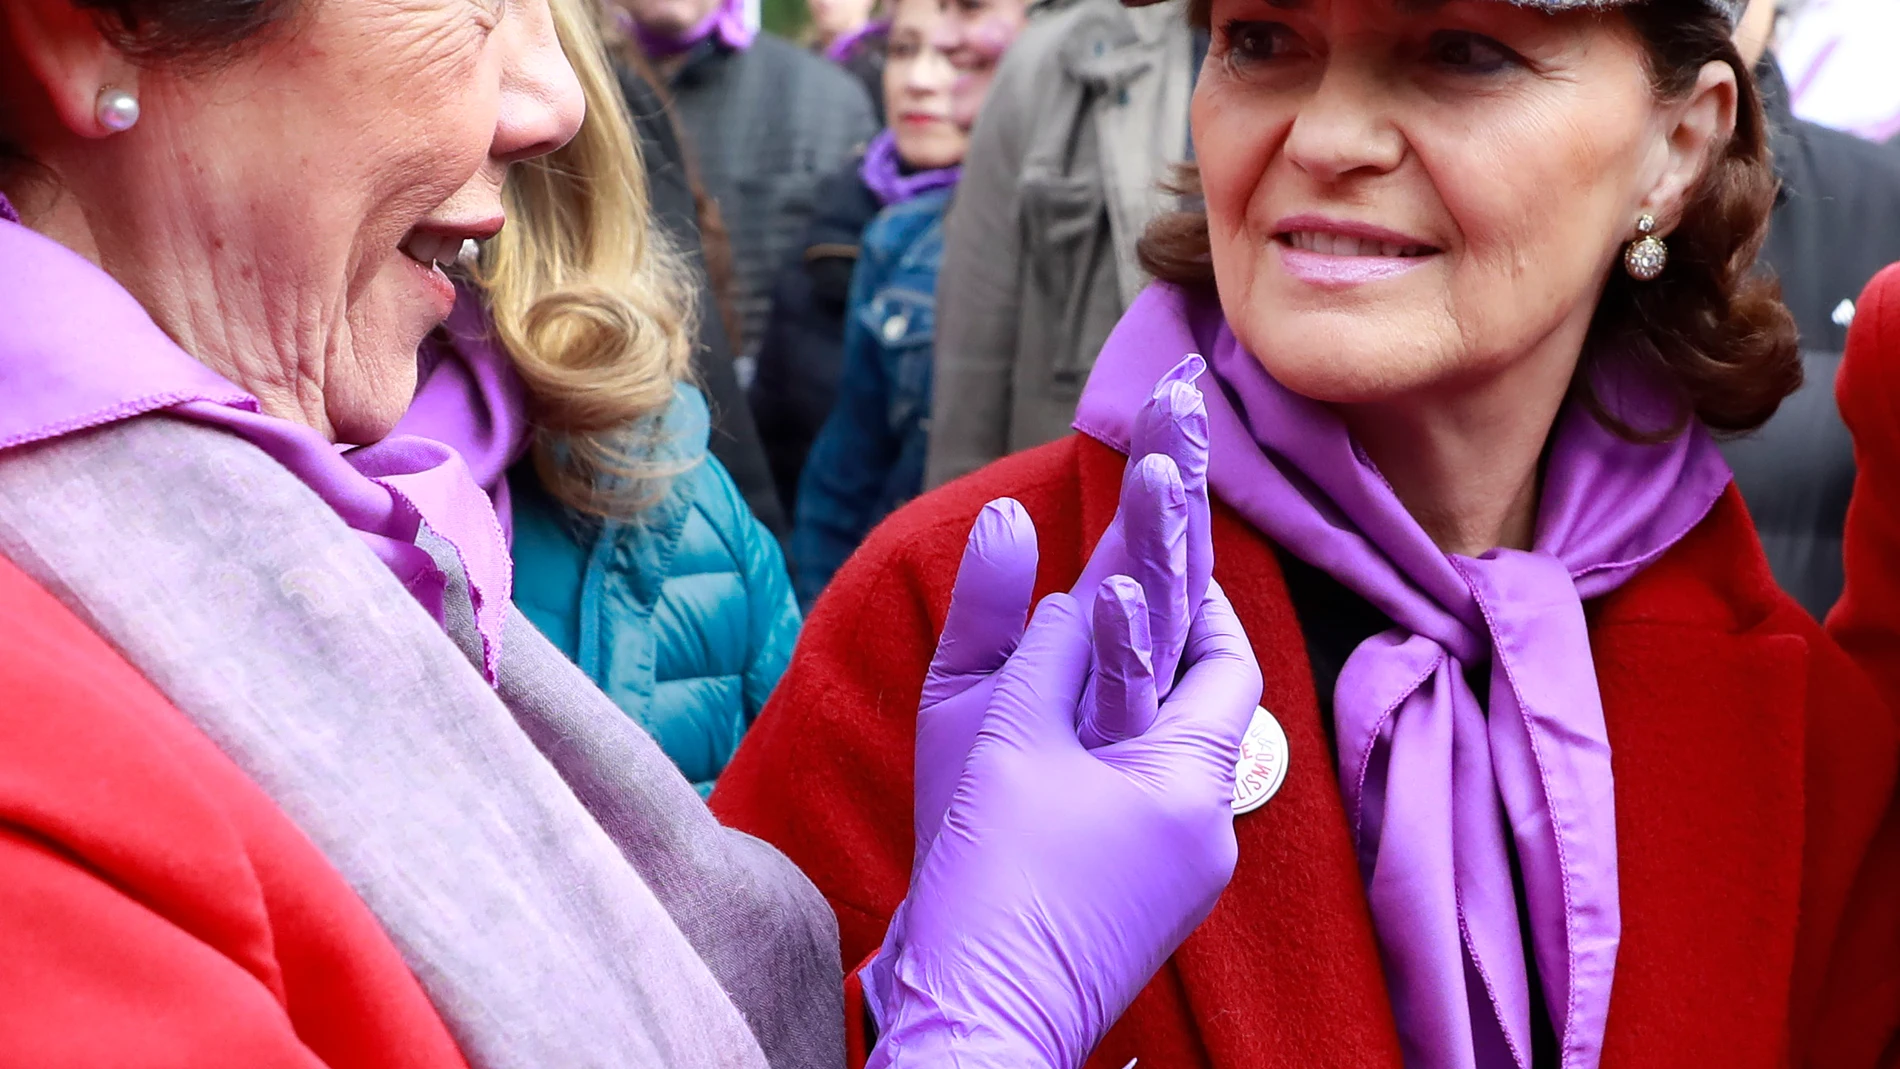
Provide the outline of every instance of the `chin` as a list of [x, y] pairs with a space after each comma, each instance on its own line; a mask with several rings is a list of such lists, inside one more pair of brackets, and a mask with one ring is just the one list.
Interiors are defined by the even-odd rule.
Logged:
[[1261, 315], [1252, 323], [1230, 321], [1238, 339], [1276, 381], [1299, 395], [1328, 404], [1364, 404], [1385, 402], [1428, 391], [1445, 380], [1451, 368], [1437, 345], [1419, 338], [1433, 338], [1431, 332], [1414, 332], [1386, 318], [1364, 312]]
[[373, 308], [351, 309], [346, 347], [332, 350], [327, 359], [324, 386], [324, 404], [334, 440], [341, 444], [370, 444], [386, 437], [406, 413], [417, 391], [418, 350], [430, 331], [439, 324], [433, 314], [417, 310], [413, 302], [379, 302]]

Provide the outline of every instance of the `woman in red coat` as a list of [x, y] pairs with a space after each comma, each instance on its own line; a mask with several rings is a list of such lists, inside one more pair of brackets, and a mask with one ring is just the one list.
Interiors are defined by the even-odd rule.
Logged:
[[849, 963], [876, 948], [910, 871], [911, 719], [965, 529], [984, 502], [1006, 493], [1023, 503], [1041, 533], [1040, 585], [1066, 589], [1111, 518], [1137, 405], [1187, 352], [1202, 354], [1214, 575], [1234, 600], [1267, 681], [1257, 749], [1285, 776], [1236, 801], [1240, 870], [1215, 912], [1138, 999], [1091, 1065], [1395, 1067], [1873, 1066], [1890, 1053], [1900, 1015], [1900, 895], [1875, 838], [1895, 788], [1897, 726], [1864, 674], [1775, 584], [1710, 434], [1756, 427], [1798, 382], [1792, 324], [1770, 287], [1749, 274], [1775, 191], [1757, 90], [1728, 37], [1741, 4], [1719, 0], [1425, 4], [1381, 0], [1197, 0], [1188, 16], [1212, 38], [1192, 107], [1202, 211], [1163, 219], [1143, 242], [1155, 285], [1135, 304], [1096, 361], [1071, 438], [1005, 461], [921, 500], [875, 533], [814, 612], [788, 676], [714, 794], [721, 817], [784, 848], [833, 901]]

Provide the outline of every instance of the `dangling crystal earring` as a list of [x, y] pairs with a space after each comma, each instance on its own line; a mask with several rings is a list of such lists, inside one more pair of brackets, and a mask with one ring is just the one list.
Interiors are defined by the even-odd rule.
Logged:
[[1668, 250], [1666, 244], [1659, 238], [1653, 235], [1656, 223], [1652, 215], [1645, 213], [1638, 219], [1637, 230], [1641, 237], [1627, 245], [1623, 263], [1630, 276], [1640, 281], [1651, 281], [1661, 274], [1668, 262]]
[[101, 125], [114, 134], [131, 129], [138, 121], [140, 116], [140, 106], [136, 97], [123, 89], [107, 88], [100, 91], [96, 104], [96, 116]]

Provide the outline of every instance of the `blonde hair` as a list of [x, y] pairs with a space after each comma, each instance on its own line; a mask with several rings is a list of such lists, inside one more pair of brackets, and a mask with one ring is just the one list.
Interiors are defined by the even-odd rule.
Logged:
[[535, 470], [551, 496], [569, 507], [594, 516], [627, 516], [653, 500], [657, 479], [673, 473], [647, 458], [678, 383], [688, 378], [694, 333], [693, 291], [683, 260], [652, 224], [647, 182], [628, 112], [603, 45], [595, 0], [551, 0], [557, 32], [586, 97], [586, 116], [573, 141], [549, 155], [513, 165], [503, 193], [510, 223], [484, 247], [476, 276], [485, 293], [495, 338], [510, 355], [528, 390]]

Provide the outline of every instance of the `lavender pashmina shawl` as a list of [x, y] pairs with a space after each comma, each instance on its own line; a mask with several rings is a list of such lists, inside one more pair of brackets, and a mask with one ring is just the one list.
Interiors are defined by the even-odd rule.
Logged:
[[20, 227], [0, 221], [0, 419], [15, 398], [60, 394], [47, 376], [103, 361], [114, 375], [80, 382], [70, 418], [0, 437], [0, 550], [118, 648], [298, 823], [383, 923], [475, 1069], [655, 1066], [684, 1069], [834, 1069], [843, 1063], [842, 989], [835, 922], [824, 900], [794, 866], [763, 843], [720, 826], [657, 746], [504, 601], [489, 636], [452, 549], [425, 529], [410, 546], [444, 576], [438, 617], [326, 496], [236, 428], [175, 411], [179, 404], [242, 405], [242, 395], [214, 375], [170, 393], [131, 393], [154, 346], [171, 345], [124, 290], [89, 263]]

